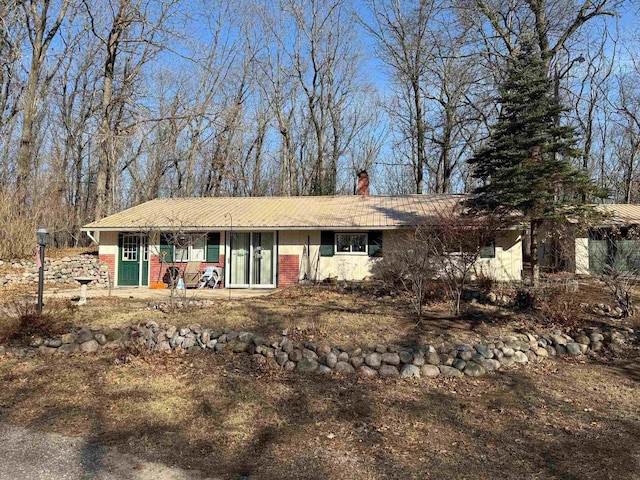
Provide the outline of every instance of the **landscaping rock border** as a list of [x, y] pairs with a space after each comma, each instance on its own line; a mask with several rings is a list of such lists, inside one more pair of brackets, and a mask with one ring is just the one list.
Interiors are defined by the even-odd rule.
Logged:
[[93, 353], [105, 348], [119, 348], [131, 345], [145, 350], [159, 352], [182, 351], [191, 353], [208, 351], [214, 353], [225, 351], [250, 354], [260, 363], [269, 362], [288, 371], [357, 374], [366, 377], [401, 378], [481, 376], [493, 371], [543, 360], [548, 357], [581, 356], [590, 351], [599, 353], [605, 348], [617, 354], [628, 346], [640, 344], [640, 330], [622, 327], [602, 330], [596, 327], [585, 328], [568, 334], [557, 330], [547, 334], [516, 334], [473, 345], [463, 343], [455, 344], [414, 346], [410, 348], [394, 345], [371, 345], [364, 347], [331, 346], [325, 343], [296, 342], [285, 335], [276, 341], [263, 338], [250, 332], [233, 330], [229, 328], [215, 329], [195, 324], [184, 327], [150, 321], [144, 324], [121, 327], [84, 327], [54, 338], [36, 338], [27, 346], [0, 347], [0, 355], [8, 354], [18, 357], [46, 356], [79, 352]]

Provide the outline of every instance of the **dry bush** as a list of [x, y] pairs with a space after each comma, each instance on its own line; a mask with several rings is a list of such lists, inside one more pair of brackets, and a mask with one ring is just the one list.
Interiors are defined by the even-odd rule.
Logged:
[[72, 324], [71, 319], [77, 311], [78, 307], [69, 300], [61, 301], [52, 300], [47, 303], [47, 307], [40, 315], [37, 311], [37, 304], [31, 296], [24, 296], [12, 300], [6, 304], [4, 309], [6, 313], [4, 321], [0, 326], [0, 343], [28, 343], [36, 337], [46, 338], [55, 336], [67, 332]]
[[460, 314], [462, 295], [475, 272], [477, 262], [481, 255], [483, 246], [495, 241], [496, 233], [506, 224], [503, 218], [490, 215], [469, 217], [460, 206], [450, 208], [441, 209], [428, 223], [421, 224], [399, 236], [390, 247], [384, 246], [382, 257], [374, 268], [374, 275], [381, 280], [386, 280], [398, 291], [408, 294], [417, 316], [418, 323], [421, 319], [423, 306], [427, 298], [427, 291], [434, 290], [439, 293], [440, 289], [435, 287], [434, 281], [446, 288], [446, 295], [452, 311], [455, 315]]
[[552, 282], [540, 282], [535, 288], [527, 285], [523, 285], [516, 290], [515, 303], [516, 308], [528, 312], [533, 313], [540, 323], [552, 325], [560, 325], [566, 327], [574, 326], [581, 322], [584, 313], [579, 298], [568, 284]]

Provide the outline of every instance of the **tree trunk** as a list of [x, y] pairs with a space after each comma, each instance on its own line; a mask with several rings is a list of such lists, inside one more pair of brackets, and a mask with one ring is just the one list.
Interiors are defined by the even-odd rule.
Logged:
[[532, 286], [536, 286], [539, 281], [538, 247], [538, 229], [540, 224], [540, 220], [531, 220], [530, 225], [531, 252], [530, 265], [530, 278]]
[[412, 82], [413, 99], [415, 108], [416, 122], [416, 141], [417, 145], [416, 160], [416, 193], [420, 194], [424, 193], [424, 165], [426, 164], [426, 160], [424, 157], [425, 148], [424, 144], [425, 138], [425, 129], [423, 119], [422, 107], [420, 97], [420, 87], [418, 78]]

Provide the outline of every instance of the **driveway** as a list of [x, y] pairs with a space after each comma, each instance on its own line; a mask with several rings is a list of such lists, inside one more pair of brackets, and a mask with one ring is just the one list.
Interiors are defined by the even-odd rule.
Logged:
[[[187, 471], [159, 463], [153, 463], [87, 442], [80, 438], [72, 438], [50, 433], [39, 432], [2, 423], [0, 427], [0, 480], [169, 480], [202, 480], [206, 478], [197, 471]], [[221, 477], [205, 477], [209, 480], [221, 480]]]

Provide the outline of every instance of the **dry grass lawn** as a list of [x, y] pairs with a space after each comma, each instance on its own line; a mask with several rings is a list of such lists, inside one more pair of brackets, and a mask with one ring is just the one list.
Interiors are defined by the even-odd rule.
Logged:
[[87, 438], [148, 459], [231, 479], [249, 473], [252, 479], [315, 478], [373, 479], [382, 478], [445, 478], [634, 479], [640, 477], [639, 359], [619, 361], [611, 367], [593, 362], [551, 361], [474, 380], [389, 381], [314, 375], [288, 374], [252, 364], [248, 356], [202, 354], [197, 356], [141, 356], [123, 364], [115, 351], [94, 356], [78, 356], [28, 360], [0, 359], [0, 418], [13, 424]]
[[[249, 356], [229, 354], [171, 355], [130, 355], [121, 351], [105, 351], [91, 356], [77, 355], [27, 359], [0, 357], [0, 420], [35, 429], [79, 436], [147, 459], [232, 479], [249, 474], [252, 479], [315, 478], [372, 479], [448, 479], [640, 479], [640, 358], [555, 360], [488, 375], [480, 379], [374, 380], [314, 374], [291, 374], [253, 363]], [[59, 313], [68, 326], [93, 324], [110, 325], [153, 320], [181, 325], [196, 323], [247, 330], [275, 338], [285, 329], [294, 338], [340, 344], [410, 343], [472, 340], [529, 327], [530, 317], [490, 307], [478, 307], [462, 319], [450, 319], [441, 305], [433, 305], [427, 320], [417, 326], [408, 307], [400, 299], [377, 299], [367, 294], [341, 293], [332, 288], [297, 288], [283, 290], [267, 297], [220, 303], [216, 307], [163, 314], [134, 299], [104, 299], [77, 310], [60, 301], [47, 304], [49, 314]]]

